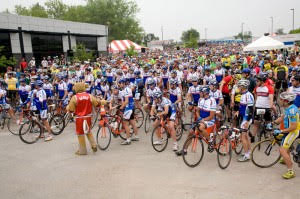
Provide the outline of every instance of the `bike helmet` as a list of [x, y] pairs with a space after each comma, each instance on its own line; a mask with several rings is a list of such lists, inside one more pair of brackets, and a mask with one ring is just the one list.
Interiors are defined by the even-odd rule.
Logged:
[[235, 74], [234, 77], [235, 80], [241, 80], [242, 79], [242, 75], [240, 74]]
[[102, 77], [100, 80], [102, 83], [105, 82], [106, 82], [106, 78]]
[[127, 81], [123, 78], [121, 78], [118, 83], [121, 84], [121, 83], [125, 83]]
[[25, 79], [20, 79], [20, 83], [25, 83], [26, 82]]
[[97, 71], [96, 75], [99, 76], [103, 74], [99, 71]]
[[172, 69], [171, 74], [173, 74], [177, 75], [177, 73], [174, 69], [173, 71]]
[[267, 80], [268, 76], [266, 73], [260, 73], [257, 77], [257, 79], [263, 82], [265, 82]]
[[192, 82], [198, 82], [198, 78], [196, 76], [192, 76], [191, 79]]
[[119, 89], [117, 85], [112, 85], [111, 89], [112, 88], [113, 89], [117, 89], [118, 90]]
[[234, 72], [234, 74], [242, 74], [242, 71], [238, 69], [237, 68]]
[[292, 78], [295, 79], [293, 80], [300, 82], [300, 74], [298, 74]]
[[218, 87], [219, 85], [219, 84], [216, 80], [212, 80], [210, 83], [210, 85], [212, 85]]
[[154, 85], [155, 84], [155, 80], [153, 78], [149, 78], [147, 81], [147, 85]]
[[250, 84], [249, 80], [246, 80], [242, 79], [244, 80], [239, 80], [238, 84], [237, 85], [241, 87], [248, 88], [248, 87]]
[[139, 71], [140, 70], [136, 71], [133, 73], [137, 76], [138, 76], [142, 73]]
[[43, 86], [43, 82], [41, 80], [37, 80], [36, 82], [35, 80], [35, 86], [43, 87], [41, 86]]
[[162, 98], [162, 92], [160, 91], [156, 91], [155, 93], [154, 91], [153, 97], [157, 99], [160, 98]]
[[47, 75], [46, 75], [42, 78], [45, 80], [49, 80], [49, 76]]
[[169, 69], [168, 68], [167, 66], [163, 66], [162, 69], [163, 70], [165, 71]]
[[284, 92], [280, 94], [280, 99], [281, 99], [285, 100], [289, 102], [293, 102], [296, 98], [296, 94], [294, 93], [286, 92]]
[[242, 73], [250, 74], [251, 72], [252, 71], [248, 68], [244, 68], [242, 71]]
[[210, 88], [208, 86], [204, 86], [201, 90], [202, 90], [202, 92], [209, 94], [210, 92]]

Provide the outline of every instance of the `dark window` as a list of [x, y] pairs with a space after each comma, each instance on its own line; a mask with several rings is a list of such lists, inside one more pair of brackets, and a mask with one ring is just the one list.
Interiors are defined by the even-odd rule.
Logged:
[[0, 46], [4, 47], [3, 48], [1, 52], [1, 55], [5, 55], [8, 58], [12, 56], [11, 46], [10, 37], [9, 33], [0, 33]]
[[62, 36], [61, 35], [57, 35], [37, 34], [32, 34], [31, 36], [32, 44], [32, 48], [34, 57], [36, 58], [37, 64], [41, 64], [40, 63], [44, 56], [45, 57], [51, 56], [52, 58], [56, 56], [60, 57], [63, 52]]
[[85, 47], [87, 51], [91, 51], [96, 52], [97, 50], [97, 37], [92, 37], [80, 36], [76, 36], [76, 45], [81, 44], [83, 44]]

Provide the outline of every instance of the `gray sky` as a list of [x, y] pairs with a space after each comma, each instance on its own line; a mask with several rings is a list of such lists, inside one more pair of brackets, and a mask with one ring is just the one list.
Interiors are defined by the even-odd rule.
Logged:
[[[292, 29], [292, 13], [291, 8], [295, 8], [295, 28], [300, 27], [300, 0], [253, 0], [249, 1], [243, 0], [136, 0], [140, 9], [138, 14], [138, 18], [147, 33], [153, 33], [161, 38], [161, 28], [163, 25], [164, 35], [164, 39], [172, 39], [179, 40], [182, 32], [192, 27], [196, 29], [200, 32], [201, 38], [205, 38], [205, 28], [207, 28], [207, 39], [213, 39], [231, 36], [235, 35], [241, 31], [241, 24], [244, 23], [244, 31], [251, 30], [254, 36], [261, 36], [265, 32], [271, 31], [271, 16], [273, 16], [274, 22], [274, 32], [279, 28], [284, 28], [285, 33]], [[47, 0], [1, 0], [0, 10], [8, 9], [13, 10], [15, 5], [19, 4], [27, 6], [37, 2], [44, 2]], [[63, 0], [65, 3], [73, 5], [83, 4], [85, 0]]]

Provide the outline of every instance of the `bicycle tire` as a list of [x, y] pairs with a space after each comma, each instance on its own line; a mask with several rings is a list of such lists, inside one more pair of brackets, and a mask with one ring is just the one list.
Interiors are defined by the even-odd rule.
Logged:
[[[279, 161], [281, 156], [280, 157], [279, 148], [280, 147], [277, 141], [273, 145], [274, 140], [272, 139], [267, 139], [257, 143], [254, 147], [251, 152], [251, 160], [254, 165], [261, 168], [268, 168], [274, 165]], [[278, 155], [275, 154], [274, 156], [275, 158], [274, 162], [272, 159], [271, 163], [265, 164], [259, 163], [257, 158], [256, 160], [256, 155], [254, 155], [259, 146], [260, 146], [260, 149], [264, 143], [265, 144], [267, 145], [267, 149], [262, 152], [260, 150], [260, 154], [265, 154], [266, 156], [265, 152], [270, 146], [270, 153], [273, 148], [274, 145], [276, 146], [278, 146]], [[261, 159], [267, 159], [265, 157]]]
[[[235, 146], [234, 151], [236, 155], [240, 155], [243, 149], [243, 146], [240, 138], [237, 139], [233, 142], [235, 142]], [[237, 147], [240, 146], [240, 148]]]
[[[135, 108], [134, 111], [134, 117], [136, 121], [137, 128], [139, 128], [143, 125], [144, 121], [144, 115], [143, 111], [139, 108]], [[140, 120], [140, 125], [139, 123]], [[138, 115], [138, 119], [137, 117]]]
[[[193, 168], [199, 165], [203, 158], [204, 154], [204, 147], [202, 139], [199, 138], [195, 136], [190, 136], [185, 142], [183, 146], [183, 149], [185, 149], [188, 151], [182, 155], [184, 163], [189, 167]], [[189, 147], [193, 148], [193, 146], [194, 142], [195, 144], [196, 138], [200, 145], [201, 152], [199, 157], [200, 158], [196, 160], [195, 163], [190, 163], [187, 157], [190, 153], [195, 153], [197, 152], [192, 152], [193, 149], [190, 151], [189, 152]]]
[[[231, 141], [229, 139], [225, 138], [223, 138], [218, 145], [217, 152], [217, 156], [218, 164], [221, 169], [226, 169], [230, 164], [232, 157], [232, 148]], [[227, 156], [225, 155], [228, 154], [229, 156], [228, 162], [225, 162], [225, 164], [221, 163], [221, 157]], [[227, 153], [222, 152], [221, 147], [225, 145], [224, 144], [228, 146], [228, 151], [226, 151]]]
[[181, 140], [183, 133], [183, 123], [181, 119], [179, 119], [179, 122], [176, 128], [176, 140], [179, 141]]
[[[167, 130], [160, 125], [156, 127], [152, 132], [151, 141], [152, 147], [153, 147], [155, 151], [159, 152], [163, 152], [166, 148], [168, 144], [168, 137], [169, 139], [168, 135]], [[162, 135], [162, 142], [164, 142], [160, 145], [155, 145], [154, 142], [157, 141], [153, 139], [157, 136], [156, 134], [156, 130], [160, 130], [157, 128], [163, 128], [161, 129]], [[162, 146], [162, 148], [160, 149], [156, 146]]]
[[111, 142], [111, 134], [112, 134], [110, 129], [107, 125], [103, 127], [108, 128], [105, 130], [109, 130], [108, 131], [106, 134], [108, 133], [108, 142], [107, 144], [103, 146], [99, 141], [102, 136], [102, 132], [100, 131], [104, 128], [101, 126], [99, 126], [96, 137], [98, 148], [101, 150], [106, 150], [109, 146]]
[[56, 135], [58, 135], [62, 133], [65, 128], [65, 123], [63, 115], [59, 114], [55, 114], [57, 115], [53, 115], [50, 119], [49, 124], [53, 134]]
[[[22, 133], [22, 129], [25, 124], [22, 124], [19, 131], [19, 136], [21, 140], [22, 141], [27, 144], [32, 144], [38, 141], [38, 140], [41, 136], [43, 130], [39, 123], [38, 123], [34, 121], [32, 121], [30, 125], [29, 131], [28, 129], [25, 133]], [[30, 134], [28, 133], [34, 133], [35, 135], [33, 140], [32, 141], [28, 141], [25, 137], [26, 134]], [[38, 132], [36, 131], [34, 130], [38, 130]]]
[[150, 129], [150, 124], [151, 122], [149, 114], [146, 114], [144, 128], [146, 135], [149, 131]]
[[[7, 125], [7, 127], [10, 133], [12, 133], [14, 135], [19, 135], [19, 127], [21, 127], [17, 124], [16, 123], [12, 124], [13, 120], [10, 118], [8, 118]], [[12, 129], [16, 127], [17, 127], [17, 129]]]
[[99, 115], [99, 111], [96, 111], [98, 110], [93, 108], [92, 113], [92, 122], [91, 129], [93, 129], [93, 128], [97, 122]]

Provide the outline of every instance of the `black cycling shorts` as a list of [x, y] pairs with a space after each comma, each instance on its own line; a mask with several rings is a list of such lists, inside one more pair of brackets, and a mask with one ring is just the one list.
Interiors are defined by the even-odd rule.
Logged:
[[230, 100], [231, 102], [230, 96], [231, 95], [227, 94], [223, 93], [224, 103], [224, 105], [230, 105]]
[[280, 89], [282, 87], [285, 91], [288, 87], [288, 84], [287, 80], [278, 80], [277, 82], [276, 80], [275, 87], [276, 89]]
[[[272, 121], [271, 109], [269, 108], [259, 108], [255, 107], [254, 118], [254, 120], [256, 120], [260, 121], [261, 119], [261, 117], [266, 121], [268, 122]], [[261, 116], [260, 115], [257, 115], [257, 109], [265, 109], [265, 114]]]

